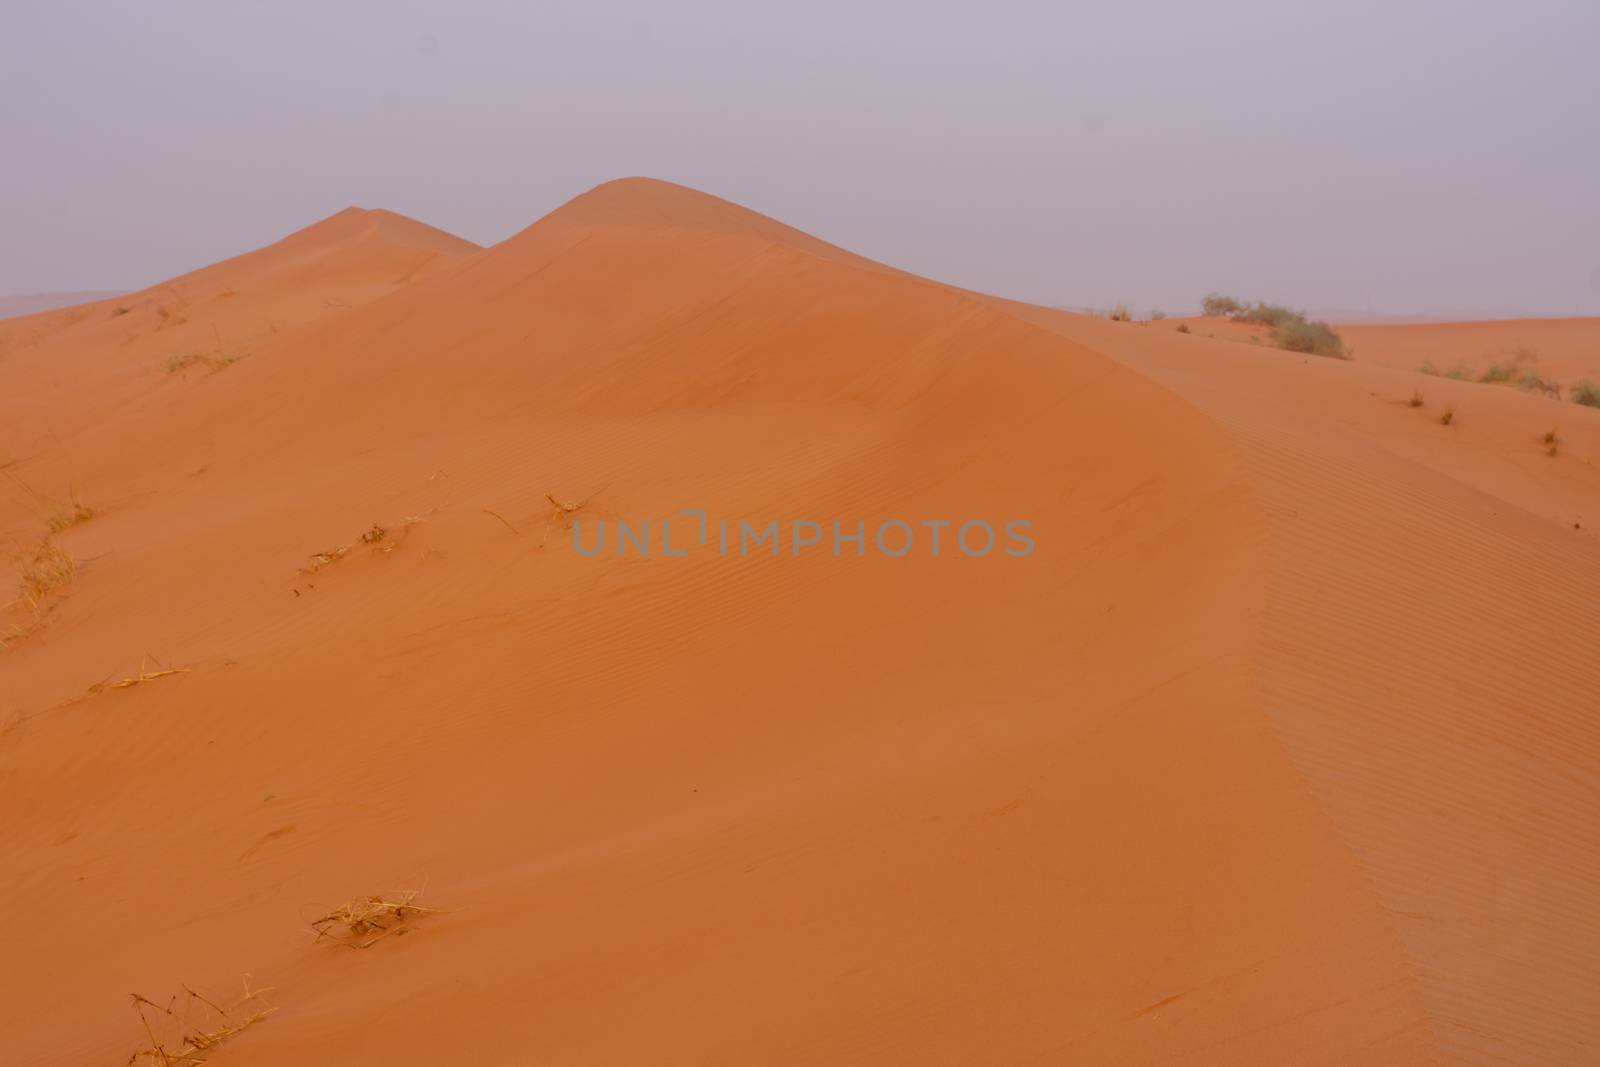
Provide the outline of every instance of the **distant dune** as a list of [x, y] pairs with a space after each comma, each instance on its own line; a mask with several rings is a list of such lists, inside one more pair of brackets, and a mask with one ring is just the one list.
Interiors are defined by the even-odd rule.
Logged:
[[1567, 386], [1577, 379], [1591, 378], [1600, 384], [1600, 318], [1582, 318], [1505, 320], [1474, 322], [1340, 326], [1340, 332], [1356, 347], [1358, 360], [1411, 371], [1430, 363], [1440, 374], [1460, 368], [1476, 378], [1494, 364], [1516, 365]]
[[[352, 209], [268, 247], [134, 295], [0, 324], [0, 537], [19, 547], [10, 579], [24, 591], [0, 619], [0, 894], [6, 902], [0, 1029], [16, 1062], [122, 1062], [145, 1040], [126, 995], [272, 986], [277, 1012], [228, 1042], [218, 1064], [1280, 1064], [1589, 1063], [1600, 1040], [1599, 894], [1600, 411], [1364, 362], [1342, 362], [1008, 302], [889, 269], [725, 201], [662, 182], [634, 178], [598, 187], [487, 250], [390, 213]], [[820, 548], [720, 555], [710, 532], [682, 556], [576, 552], [603, 518], [691, 533], [683, 508], [717, 518], [819, 522]], [[831, 550], [831, 521], [1031, 520], [1031, 555]], [[438, 910], [363, 952], [312, 942], [307, 925], [344, 899], [410, 888]]]
[[13, 317], [107, 299], [120, 295], [119, 291], [78, 291], [74, 292], [55, 292], [24, 294], [0, 295], [0, 319]]

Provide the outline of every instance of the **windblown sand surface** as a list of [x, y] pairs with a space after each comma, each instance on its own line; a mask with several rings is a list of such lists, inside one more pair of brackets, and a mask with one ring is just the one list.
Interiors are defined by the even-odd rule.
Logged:
[[[212, 1063], [514, 1064], [1121, 1063], [1249, 1064], [1590, 1063], [1600, 1042], [1600, 672], [1600, 412], [1468, 382], [1426, 380], [1423, 407], [1406, 405], [1418, 375], [1012, 304], [910, 277], [680, 186], [635, 179], [602, 186], [486, 251], [395, 215], [351, 210], [260, 251], [114, 302], [0, 323], [0, 533], [25, 562], [45, 542], [76, 562], [70, 582], [0, 616], [0, 945], [0, 1035], [17, 1063], [122, 1063], [144, 1040], [126, 996], [271, 985], [279, 1011], [213, 1053]], [[580, 558], [545, 495], [589, 518], [659, 519], [689, 507], [750, 519], [1031, 518], [1033, 556]], [[363, 952], [310, 942], [309, 923], [351, 896], [423, 886], [435, 913]]]

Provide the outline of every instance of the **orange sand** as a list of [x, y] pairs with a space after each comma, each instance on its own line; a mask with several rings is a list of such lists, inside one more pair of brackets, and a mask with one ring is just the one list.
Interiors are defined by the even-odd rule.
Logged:
[[[79, 570], [40, 618], [13, 604], [0, 623], [36, 627], [0, 653], [1, 1034], [17, 1063], [123, 1062], [142, 1038], [125, 995], [272, 985], [280, 1010], [215, 1053], [216, 1064], [1585, 1063], [1600, 1040], [1591, 994], [1600, 975], [1595, 651], [1600, 645], [1600, 412], [1464, 382], [1428, 381], [1425, 408], [1404, 406], [1417, 375], [1070, 315], [959, 291], [878, 266], [724, 202], [661, 182], [606, 184], [486, 251], [387, 213], [344, 213], [265, 249], [120, 301], [0, 323], [0, 533], [21, 548], [40, 540], [51, 503], [74, 496], [96, 515], [53, 536]], [[660, 518], [686, 506], [750, 518], [1029, 517], [1039, 546], [1032, 557], [580, 559], [550, 519], [546, 492], [612, 518]], [[362, 953], [311, 943], [307, 923], [352, 895], [423, 885], [438, 914]], [[163, 365], [213, 334], [248, 355], [219, 369]], [[192, 672], [85, 694], [95, 683], [138, 675], [148, 657]], [[362, 530], [411, 520], [386, 553], [358, 544]], [[299, 572], [315, 551], [358, 546], [311, 577]], [[1557, 422], [1562, 446], [1552, 459], [1537, 436]]]

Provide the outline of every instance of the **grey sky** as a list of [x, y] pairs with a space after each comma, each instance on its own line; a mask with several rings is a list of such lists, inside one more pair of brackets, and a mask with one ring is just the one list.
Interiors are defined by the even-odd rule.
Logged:
[[175, 0], [135, 5], [23, 0], [0, 17], [0, 292], [141, 286], [264, 243], [350, 204], [393, 209], [485, 244], [504, 238], [591, 184], [636, 173], [679, 181], [736, 200], [858, 252], [947, 281], [1043, 303], [1111, 303], [1184, 311], [1212, 288], [1295, 304], [1392, 312], [1600, 315], [1600, 2], [1406, 2], [1235, 0], [1106, 3], [696, 0], [263, 3]]

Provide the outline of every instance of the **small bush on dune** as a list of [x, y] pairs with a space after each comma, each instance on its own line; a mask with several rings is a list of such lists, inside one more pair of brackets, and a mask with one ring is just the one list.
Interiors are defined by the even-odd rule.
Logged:
[[1414, 391], [1407, 405], [1414, 408], [1423, 406], [1425, 402], [1424, 395], [1419, 391]]
[[1274, 328], [1277, 344], [1286, 350], [1335, 358], [1344, 358], [1345, 351], [1342, 339], [1327, 323], [1318, 321], [1307, 321], [1297, 315], [1276, 324]]
[[1119, 304], [1110, 312], [1108, 316], [1112, 321], [1123, 322], [1131, 321], [1132, 317], [1130, 310], [1125, 305]]
[[1274, 327], [1297, 320], [1304, 321], [1304, 316], [1286, 307], [1259, 302], [1241, 315], [1244, 320]]
[[1440, 424], [1446, 426], [1452, 425], [1454, 413], [1453, 406], [1447, 406], [1441, 415], [1439, 419]]
[[1520, 377], [1516, 380], [1515, 385], [1523, 391], [1536, 392], [1554, 399], [1560, 399], [1561, 387], [1558, 383], [1545, 379], [1538, 375], [1536, 371], [1529, 369]]
[[1176, 332], [1184, 334], [1187, 334], [1191, 332], [1190, 328], [1186, 323], [1181, 323], [1176, 326]]
[[1151, 321], [1159, 321], [1163, 320], [1167, 317], [1165, 312], [1161, 310], [1152, 310], [1150, 317]]
[[1480, 383], [1489, 384], [1497, 384], [1511, 382], [1514, 376], [1514, 368], [1506, 364], [1492, 364], [1478, 379]]
[[1590, 381], [1584, 380], [1573, 384], [1570, 395], [1573, 402], [1581, 405], [1600, 408], [1600, 387]]
[[[1290, 351], [1334, 358], [1349, 358], [1350, 354], [1338, 333], [1326, 322], [1308, 320], [1304, 314], [1284, 306], [1260, 302], [1247, 306], [1232, 298], [1213, 293], [1204, 298], [1202, 306], [1207, 316], [1224, 315], [1243, 322], [1257, 323], [1272, 328], [1273, 341], [1278, 347]], [[1259, 335], [1251, 335], [1251, 341], [1260, 341]]]

